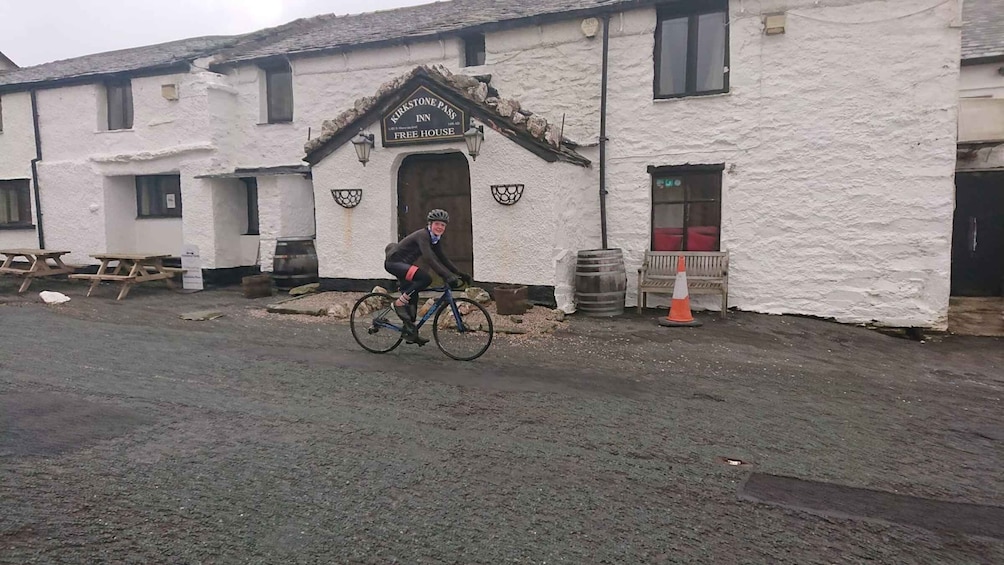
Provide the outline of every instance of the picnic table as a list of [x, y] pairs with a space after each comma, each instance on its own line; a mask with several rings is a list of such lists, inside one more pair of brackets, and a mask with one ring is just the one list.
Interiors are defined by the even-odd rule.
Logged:
[[[18, 291], [23, 294], [27, 290], [34, 279], [38, 278], [72, 273], [74, 269], [64, 264], [60, 257], [69, 253], [69, 251], [20, 248], [13, 249], [0, 249], [0, 255], [5, 256], [0, 267], [0, 274], [6, 274], [25, 277]], [[18, 258], [24, 258], [28, 267], [14, 266], [14, 260]]]
[[97, 274], [80, 274], [70, 275], [71, 279], [90, 280], [91, 284], [86, 296], [90, 296], [101, 282], [121, 282], [121, 289], [116, 300], [122, 300], [127, 296], [132, 286], [146, 282], [164, 280], [170, 290], [176, 288], [171, 278], [182, 269], [164, 267], [163, 261], [171, 255], [163, 254], [106, 253], [89, 255], [101, 261]]

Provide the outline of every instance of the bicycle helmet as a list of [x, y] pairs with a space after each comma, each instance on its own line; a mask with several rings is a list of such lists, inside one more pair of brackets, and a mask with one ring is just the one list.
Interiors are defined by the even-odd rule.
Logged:
[[428, 213], [427, 218], [427, 222], [440, 221], [445, 223], [449, 223], [449, 216], [448, 212], [442, 209], [433, 209]]

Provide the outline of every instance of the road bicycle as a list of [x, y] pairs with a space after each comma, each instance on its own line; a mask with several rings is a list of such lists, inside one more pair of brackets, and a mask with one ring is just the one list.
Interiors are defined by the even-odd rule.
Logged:
[[[487, 310], [475, 301], [464, 297], [454, 297], [452, 291], [448, 286], [431, 288], [426, 292], [438, 292], [442, 293], [425, 315], [416, 322], [416, 331], [420, 330], [427, 321], [431, 319], [433, 339], [441, 351], [452, 359], [464, 361], [474, 360], [484, 354], [492, 343], [494, 331], [492, 319]], [[370, 352], [379, 354], [391, 352], [400, 345], [404, 338], [404, 323], [395, 311], [393, 305], [396, 297], [386, 293], [373, 292], [361, 297], [352, 308], [350, 316], [350, 326], [353, 337], [362, 348]]]

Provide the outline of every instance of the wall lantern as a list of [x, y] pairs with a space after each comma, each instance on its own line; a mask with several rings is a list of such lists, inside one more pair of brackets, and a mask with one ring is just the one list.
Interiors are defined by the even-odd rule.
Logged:
[[479, 125], [476, 126], [472, 123], [470, 128], [463, 134], [468, 148], [468, 153], [475, 162], [477, 157], [480, 153], [481, 146], [484, 139], [483, 126]]
[[369, 160], [371, 151], [375, 145], [374, 138], [374, 134], [365, 132], [360, 130], [359, 134], [351, 140], [357, 154], [358, 160], [362, 163], [364, 167]]

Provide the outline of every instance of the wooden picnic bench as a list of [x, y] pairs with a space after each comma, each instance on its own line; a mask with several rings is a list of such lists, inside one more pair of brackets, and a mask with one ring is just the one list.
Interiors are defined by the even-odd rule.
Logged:
[[728, 287], [728, 252], [646, 251], [643, 266], [639, 269], [638, 288], [639, 295], [638, 306], [639, 313], [646, 306], [646, 293], [672, 293], [675, 285], [679, 256], [684, 257], [689, 294], [721, 294], [721, 316], [726, 318]]
[[[90, 280], [91, 284], [86, 296], [90, 296], [101, 282], [121, 282], [121, 289], [116, 300], [122, 300], [127, 296], [132, 286], [146, 282], [164, 280], [170, 290], [175, 288], [172, 278], [176, 273], [183, 272], [183, 269], [164, 267], [163, 262], [171, 255], [157, 254], [104, 253], [106, 254], [92, 254], [91, 257], [100, 260], [101, 264], [96, 274], [80, 274], [70, 275], [71, 279]], [[114, 268], [110, 265], [115, 262]]]
[[[28, 289], [34, 279], [72, 273], [75, 269], [64, 264], [60, 257], [71, 252], [67, 251], [19, 248], [0, 250], [0, 255], [5, 256], [0, 267], [0, 274], [4, 274], [25, 277], [18, 291], [23, 294]], [[20, 260], [16, 266], [14, 260], [18, 258], [24, 258], [25, 262]], [[23, 267], [19, 265], [26, 262], [27, 266]]]

